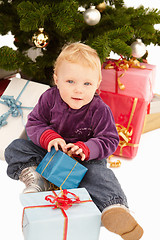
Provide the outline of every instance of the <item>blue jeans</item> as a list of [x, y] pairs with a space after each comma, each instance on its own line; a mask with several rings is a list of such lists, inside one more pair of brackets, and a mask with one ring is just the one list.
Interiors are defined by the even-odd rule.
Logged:
[[[94, 202], [101, 211], [105, 208], [111, 205], [116, 204], [120, 204], [124, 205], [128, 208], [127, 200], [125, 195], [119, 183], [112, 170], [107, 168], [106, 163], [106, 158], [101, 160], [97, 160], [83, 161], [85, 162], [80, 161], [81, 165], [82, 164], [89, 169], [86, 174], [80, 183], [79, 187], [83, 187], [87, 189], [92, 198]], [[31, 166], [37, 166], [41, 161], [47, 152], [46, 150], [36, 145], [32, 141], [21, 139], [17, 139], [12, 142], [5, 150], [5, 158], [8, 164], [7, 172], [8, 176], [14, 179], [18, 180], [21, 172], [24, 168]]]

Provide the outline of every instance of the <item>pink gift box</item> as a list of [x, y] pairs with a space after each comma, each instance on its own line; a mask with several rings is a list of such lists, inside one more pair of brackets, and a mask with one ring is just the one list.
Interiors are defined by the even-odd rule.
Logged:
[[[141, 63], [141, 65], [145, 65], [146, 68], [129, 68], [129, 69], [125, 71], [123, 70], [117, 71], [114, 69], [105, 69], [106, 63], [104, 63], [102, 69], [102, 81], [99, 90], [115, 93], [118, 93], [123, 95], [145, 99], [145, 101], [150, 102], [153, 96], [153, 90], [155, 79], [156, 70], [156, 66], [145, 63]], [[119, 77], [123, 72], [124, 74], [120, 79], [121, 83], [124, 84], [125, 88], [124, 90], [121, 90], [118, 85], [117, 81], [117, 77]]]

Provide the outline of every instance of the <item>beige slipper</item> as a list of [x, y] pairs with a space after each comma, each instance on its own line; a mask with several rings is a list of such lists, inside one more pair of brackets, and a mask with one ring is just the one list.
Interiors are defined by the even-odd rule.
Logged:
[[103, 226], [104, 226], [110, 231], [120, 235], [124, 240], [138, 240], [142, 237], [143, 233], [143, 230], [140, 225], [139, 225], [126, 207], [122, 205], [113, 205], [103, 210], [105, 211], [102, 212], [102, 217], [101, 218]]

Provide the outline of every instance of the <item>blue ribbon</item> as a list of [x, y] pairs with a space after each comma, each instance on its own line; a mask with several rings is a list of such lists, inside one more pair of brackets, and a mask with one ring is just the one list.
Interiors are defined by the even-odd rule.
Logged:
[[22, 109], [33, 109], [33, 107], [26, 107], [22, 106], [22, 104], [19, 100], [19, 99], [27, 86], [29, 83], [29, 81], [27, 81], [27, 82], [16, 99], [14, 99], [14, 96], [2, 95], [1, 98], [3, 101], [0, 100], [0, 104], [1, 103], [9, 107], [10, 108], [7, 112], [0, 116], [0, 128], [6, 125], [7, 125], [8, 121], [7, 123], [7, 117], [8, 119], [9, 115], [12, 115], [14, 117], [16, 117], [20, 115], [22, 118], [23, 123], [25, 126], [23, 119], [23, 113]]

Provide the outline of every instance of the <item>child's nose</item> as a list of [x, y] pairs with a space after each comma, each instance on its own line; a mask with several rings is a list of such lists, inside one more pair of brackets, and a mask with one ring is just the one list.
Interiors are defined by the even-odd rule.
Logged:
[[83, 90], [82, 86], [78, 85], [74, 87], [76, 88], [74, 89], [75, 93], [79, 93], [79, 94], [83, 92]]

